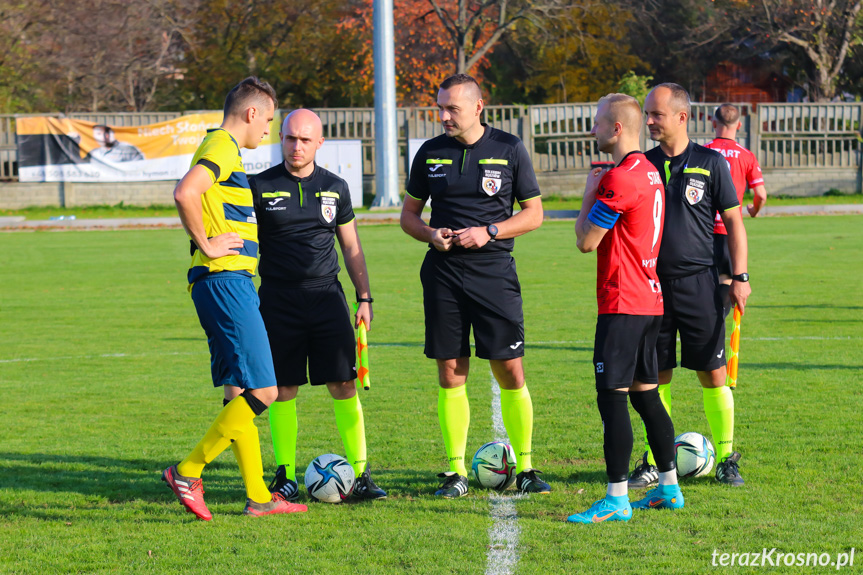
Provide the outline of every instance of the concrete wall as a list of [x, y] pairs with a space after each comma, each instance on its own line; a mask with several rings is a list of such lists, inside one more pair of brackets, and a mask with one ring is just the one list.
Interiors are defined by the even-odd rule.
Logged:
[[[176, 182], [172, 181], [155, 182], [110, 183], [32, 183], [0, 182], [0, 209], [18, 209], [34, 206], [66, 206], [115, 205], [121, 202], [127, 205], [147, 206], [152, 205], [173, 205], [172, 193]], [[837, 189], [845, 193], [860, 193], [863, 186], [860, 169], [795, 168], [791, 169], [765, 169], [764, 174], [768, 194], [777, 194], [801, 196], [813, 196], [822, 195], [830, 189]], [[586, 182], [586, 171], [562, 171], [558, 172], [541, 172], [537, 174], [540, 188], [545, 196], [581, 196]], [[374, 176], [363, 176], [364, 195], [374, 195], [375, 185]]]

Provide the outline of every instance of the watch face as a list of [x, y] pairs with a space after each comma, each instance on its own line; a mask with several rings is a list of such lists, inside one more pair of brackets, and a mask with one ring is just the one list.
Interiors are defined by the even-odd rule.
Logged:
[[748, 282], [749, 280], [749, 274], [747, 273], [743, 273], [738, 275], [733, 279], [737, 279], [739, 281], [744, 282]]
[[498, 232], [498, 228], [493, 224], [492, 224], [487, 227], [487, 231], [490, 236], [494, 238], [496, 236]]

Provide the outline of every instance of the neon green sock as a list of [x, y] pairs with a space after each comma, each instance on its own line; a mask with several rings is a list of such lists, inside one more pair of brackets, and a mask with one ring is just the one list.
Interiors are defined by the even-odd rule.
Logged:
[[730, 388], [725, 386], [717, 388], [702, 388], [704, 409], [711, 431], [716, 452], [716, 461], [720, 461], [733, 452], [734, 418], [734, 401], [733, 394]]
[[357, 478], [365, 471], [367, 453], [363, 410], [357, 394], [350, 398], [342, 400], [334, 400], [334, 412], [338, 430], [344, 445], [346, 457], [354, 469]]
[[526, 469], [532, 468], [531, 455], [533, 423], [533, 408], [530, 394], [525, 383], [522, 388], [515, 390], [500, 389], [501, 407], [501, 414], [508, 436], [516, 455], [516, 472], [520, 473]]
[[269, 408], [269, 418], [275, 458], [277, 465], [284, 466], [287, 478], [296, 482], [296, 471], [295, 467], [298, 426], [296, 406], [296, 399], [287, 401], [274, 401]]
[[[661, 402], [666, 409], [667, 413], [671, 416], [671, 388], [670, 384], [664, 384], [657, 387]], [[647, 439], [646, 429], [642, 420], [642, 425], [645, 444], [645, 449], [647, 452], [647, 460], [649, 464], [655, 466], [656, 464], [655, 459]]]
[[451, 389], [439, 388], [438, 409], [439, 420], [451, 472], [456, 472], [463, 476], [467, 476], [464, 458], [470, 419], [470, 409], [465, 385]]
[[263, 470], [258, 429], [252, 420], [247, 427], [245, 432], [234, 440], [231, 446], [233, 452], [237, 460], [246, 489], [247, 498], [258, 503], [265, 503], [271, 501], [271, 495], [263, 479]]
[[248, 425], [255, 419], [255, 414], [243, 396], [238, 396], [222, 409], [204, 436], [189, 455], [177, 465], [177, 472], [181, 475], [189, 477], [200, 477], [204, 467], [222, 452], [231, 445], [231, 441], [246, 432]]

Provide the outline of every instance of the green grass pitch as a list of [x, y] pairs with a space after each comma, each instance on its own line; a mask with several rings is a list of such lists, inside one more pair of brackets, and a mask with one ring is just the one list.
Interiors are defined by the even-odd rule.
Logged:
[[[368, 225], [360, 230], [370, 270], [376, 317], [369, 335], [372, 390], [361, 392], [374, 477], [391, 495], [386, 501], [335, 506], [315, 503], [307, 514], [254, 519], [241, 516], [245, 493], [230, 450], [205, 469], [204, 484], [214, 520], [207, 524], [184, 512], [158, 477], [161, 470], [184, 456], [201, 436], [221, 406], [220, 392], [211, 387], [206, 343], [184, 283], [189, 243], [180, 230], [5, 233], [0, 257], [0, 573], [484, 573], [492, 521], [488, 493], [473, 486], [469, 496], [452, 502], [434, 499], [435, 475], [446, 467], [437, 420], [435, 366], [422, 355], [423, 320], [418, 272], [425, 248], [392, 225]], [[678, 512], [638, 512], [628, 524], [570, 525], [563, 518], [588, 506], [606, 490], [600, 428], [590, 363], [595, 317], [595, 257], [578, 254], [571, 222], [549, 222], [516, 242], [516, 258], [524, 295], [527, 335], [525, 366], [535, 409], [534, 462], [553, 486], [553, 494], [516, 500], [519, 529], [517, 573], [702, 573], [713, 571], [712, 552], [760, 552], [761, 548], [835, 554], [863, 547], [861, 430], [863, 354], [863, 221], [859, 216], [747, 219], [753, 294], [743, 321], [735, 448], [742, 452], [743, 489], [724, 488], [708, 478], [683, 482], [687, 506]], [[299, 396], [299, 469], [320, 453], [342, 452], [327, 392], [304, 387]], [[486, 362], [474, 361], [468, 389], [472, 412], [469, 453], [492, 438], [490, 373]], [[694, 373], [675, 373], [672, 409], [676, 430], [709, 434]], [[259, 419], [267, 481], [274, 467], [267, 418]], [[640, 423], [633, 460], [640, 454]]]

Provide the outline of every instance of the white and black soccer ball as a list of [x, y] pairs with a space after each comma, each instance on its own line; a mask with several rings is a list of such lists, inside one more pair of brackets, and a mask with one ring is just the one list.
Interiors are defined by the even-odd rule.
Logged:
[[711, 473], [715, 460], [715, 451], [710, 441], [701, 434], [694, 432], [686, 432], [677, 436], [674, 443], [677, 472], [679, 477], [699, 477]]
[[308, 494], [314, 500], [329, 503], [338, 503], [346, 499], [351, 493], [355, 484], [355, 473], [353, 468], [345, 458], [334, 454], [325, 454], [314, 459], [309, 465], [305, 473], [304, 480]]
[[489, 442], [479, 448], [473, 458], [471, 468], [473, 476], [483, 487], [500, 491], [507, 489], [516, 480], [516, 456], [511, 445], [501, 442]]

